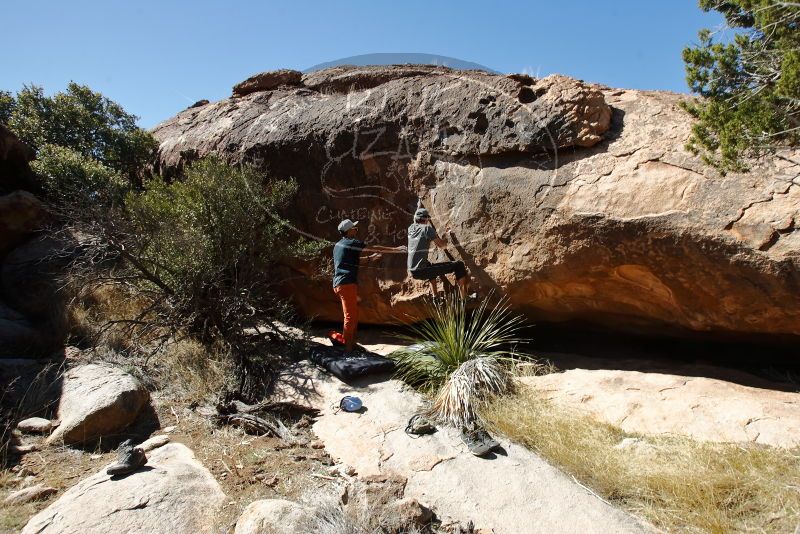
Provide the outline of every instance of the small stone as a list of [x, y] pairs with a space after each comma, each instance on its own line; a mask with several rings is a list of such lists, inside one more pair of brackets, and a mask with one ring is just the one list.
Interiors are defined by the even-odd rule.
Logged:
[[270, 487], [274, 487], [280, 480], [275, 476], [270, 476], [265, 473], [259, 473], [254, 476], [254, 480], [260, 481], [266, 485]]
[[626, 449], [633, 447], [642, 442], [641, 438], [636, 438], [628, 437], [630, 438], [625, 438], [614, 447], [614, 448], [619, 450]]
[[36, 475], [36, 474], [31, 468], [23, 466], [17, 472], [17, 477], [22, 478], [29, 476]]
[[311, 420], [308, 416], [304, 415], [300, 420], [295, 423], [292, 427], [295, 430], [309, 428], [311, 425]]
[[10, 452], [17, 454], [26, 454], [32, 452], [38, 451], [39, 447], [35, 444], [27, 444], [23, 445], [14, 445], [10, 447]]
[[327, 472], [331, 475], [338, 476], [354, 476], [357, 474], [354, 468], [340, 464], [331, 465], [327, 468]]
[[433, 517], [433, 512], [428, 508], [419, 503], [416, 499], [410, 498], [406, 498], [394, 502], [388, 505], [390, 511], [387, 515], [393, 519], [394, 525], [390, 525], [399, 530], [404, 529], [411, 525], [422, 526], [429, 524]]
[[176, 430], [176, 426], [172, 425], [174, 426], [168, 426], [163, 428], [162, 431], [165, 433], [171, 433], [175, 431]]
[[166, 435], [157, 435], [151, 437], [143, 442], [139, 445], [145, 452], [149, 452], [170, 442], [170, 437]]
[[315, 449], [324, 449], [325, 447], [324, 443], [323, 442], [319, 440], [314, 440], [316, 441], [312, 441], [309, 445], [310, 448]]
[[41, 434], [50, 432], [53, 426], [50, 420], [38, 417], [33, 417], [20, 421], [17, 426], [20, 431], [28, 433], [37, 433]]
[[57, 492], [56, 488], [41, 486], [43, 485], [37, 485], [19, 490], [8, 495], [4, 500], [4, 504], [10, 504], [17, 505], [43, 499]]
[[90, 456], [90, 459], [95, 460], [102, 458], [102, 455], [96, 454], [94, 454]]

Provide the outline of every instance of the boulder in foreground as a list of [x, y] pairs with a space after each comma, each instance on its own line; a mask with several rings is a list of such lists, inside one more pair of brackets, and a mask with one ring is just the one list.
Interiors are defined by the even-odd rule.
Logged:
[[246, 507], [236, 524], [234, 534], [303, 534], [308, 532], [307, 527], [311, 513], [307, 507], [291, 501], [280, 499], [265, 499], [256, 501]]
[[64, 374], [61, 395], [58, 407], [58, 417], [61, 423], [48, 439], [48, 443], [82, 444], [94, 441], [98, 438], [117, 435], [134, 422], [137, 417], [149, 401], [149, 393], [135, 377], [114, 366], [102, 364], [88, 364], [70, 369]]
[[149, 456], [148, 464], [134, 473], [122, 478], [114, 479], [105, 473], [105, 468], [96, 474], [78, 483], [47, 508], [32, 518], [23, 530], [23, 534], [90, 533], [148, 533], [193, 534], [218, 532], [214, 520], [225, 499], [224, 493], [209, 471], [196, 460], [192, 451], [183, 445], [172, 443], [154, 450]]

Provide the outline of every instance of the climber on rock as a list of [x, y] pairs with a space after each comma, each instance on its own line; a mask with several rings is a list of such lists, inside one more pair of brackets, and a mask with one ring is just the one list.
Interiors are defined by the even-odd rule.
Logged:
[[354, 222], [349, 219], [345, 219], [337, 226], [342, 238], [334, 245], [333, 256], [334, 268], [333, 289], [341, 301], [343, 312], [343, 335], [336, 332], [329, 333], [329, 338], [336, 344], [343, 344], [346, 352], [351, 352], [355, 347], [359, 313], [357, 280], [362, 251], [371, 255], [364, 258], [373, 261], [380, 258], [381, 253], [405, 253], [405, 246], [389, 247], [377, 245], [368, 246], [365, 242], [356, 238], [358, 231], [358, 221]]
[[451, 261], [435, 263], [428, 262], [428, 254], [431, 243], [444, 250], [448, 244], [447, 240], [439, 236], [431, 223], [430, 215], [425, 208], [419, 207], [414, 214], [414, 222], [408, 227], [408, 258], [407, 267], [412, 279], [429, 281], [434, 297], [438, 297], [438, 287], [437, 278], [450, 273], [454, 274], [462, 298], [472, 298], [468, 293], [470, 281], [463, 261], [454, 261], [449, 255]]

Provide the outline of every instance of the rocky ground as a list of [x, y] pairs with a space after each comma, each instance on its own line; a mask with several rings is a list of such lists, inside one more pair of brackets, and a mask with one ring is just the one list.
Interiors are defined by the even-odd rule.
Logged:
[[[152, 434], [163, 437], [171, 443], [184, 445], [186, 450], [172, 451], [178, 463], [189, 463], [192, 456], [196, 459], [198, 471], [209, 474], [205, 482], [214, 481], [209, 487], [215, 488], [225, 498], [213, 503], [216, 511], [202, 526], [210, 532], [223, 532], [233, 525], [245, 506], [260, 498], [285, 498], [298, 500], [314, 489], [322, 490], [331, 485], [333, 463], [316, 440], [305, 420], [293, 427], [296, 443], [290, 443], [275, 437], [250, 435], [237, 428], [218, 426], [189, 407], [189, 403], [173, 397], [155, 394], [152, 403], [160, 428]], [[8, 494], [39, 485], [56, 491], [4, 508], [1, 524], [3, 532], [15, 532], [26, 523], [33, 513], [43, 510], [78, 483], [87, 480], [96, 472], [102, 480], [104, 468], [117, 458], [113, 448], [95, 444], [86, 449], [56, 445], [47, 445], [47, 435], [20, 433], [20, 448], [33, 451], [20, 455], [18, 463], [3, 475], [2, 485]], [[102, 517], [104, 511], [91, 503], [78, 501], [59, 515], [86, 518], [89, 508]], [[132, 499], [145, 497], [145, 481], [131, 477], [136, 486], [128, 490]], [[68, 525], [53, 523], [46, 531], [70, 531]], [[107, 491], [115, 492], [122, 489], [119, 485], [110, 484]], [[159, 457], [149, 453], [153, 464], [159, 463]], [[130, 523], [127, 528], [145, 525], [141, 523]], [[94, 525], [104, 531], [109, 525]], [[165, 515], [171, 515], [175, 511], [165, 511]], [[53, 521], [42, 519], [44, 524]]]
[[[645, 532], [653, 528], [612, 506], [523, 447], [502, 439], [503, 450], [487, 460], [471, 457], [454, 430], [441, 428], [435, 435], [412, 439], [402, 431], [407, 419], [423, 407], [425, 399], [395, 380], [382, 379], [344, 383], [301, 361], [281, 373], [272, 400], [319, 410], [318, 416], [298, 415], [285, 418], [292, 439], [248, 434], [239, 428], [214, 423], [209, 417], [211, 408], [180, 398], [168, 390], [147, 391], [136, 378], [109, 364], [86, 363], [74, 355], [60, 404], [53, 417], [25, 420], [17, 431], [15, 465], [0, 478], [6, 496], [0, 519], [3, 531], [44, 532], [157, 531], [170, 524], [169, 532], [298, 532], [273, 525], [288, 522], [309, 526], [346, 510], [341, 501], [372, 494], [368, 520], [407, 525], [417, 523], [439, 532], [457, 532], [470, 520], [480, 532], [511, 533], [534, 532]], [[578, 404], [602, 420], [627, 427], [617, 416], [627, 412], [628, 427], [640, 434], [672, 433], [725, 441], [762, 441], [779, 446], [792, 446], [800, 419], [800, 393], [770, 390], [763, 378], [759, 388], [741, 386], [731, 381], [700, 378], [633, 371], [602, 372], [574, 369], [566, 372], [522, 379], [566, 403]], [[118, 480], [105, 475], [104, 468], [115, 459], [114, 444], [129, 434], [148, 444], [148, 467]], [[388, 354], [398, 342], [372, 330], [363, 332], [366, 348]], [[344, 394], [357, 394], [367, 409], [354, 415], [333, 408]], [[740, 430], [740, 418], [771, 425], [757, 436]], [[737, 412], [727, 419], [713, 410], [735, 401]], [[98, 417], [105, 420], [106, 443], [95, 441]], [[691, 421], [700, 421], [693, 406], [702, 406], [706, 424], [696, 425]], [[84, 436], [69, 446], [63, 444], [64, 436]], [[82, 403], [73, 402], [70, 391], [79, 392]], [[574, 402], [576, 388], [585, 394]], [[702, 386], [679, 387], [681, 381]], [[610, 399], [600, 405], [591, 399]]]

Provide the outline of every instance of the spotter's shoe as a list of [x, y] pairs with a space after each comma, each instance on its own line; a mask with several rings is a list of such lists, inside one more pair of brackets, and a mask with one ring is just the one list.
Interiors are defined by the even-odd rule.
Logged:
[[118, 450], [118, 455], [117, 462], [108, 467], [106, 471], [108, 475], [122, 475], [132, 473], [147, 463], [147, 459], [144, 450], [139, 447], [134, 447], [131, 440], [127, 440], [121, 444]]
[[467, 446], [469, 451], [476, 456], [484, 456], [501, 445], [489, 435], [485, 430], [474, 427], [465, 427], [461, 429], [461, 439]]
[[334, 330], [328, 331], [327, 337], [333, 346], [343, 347], [345, 344], [345, 340], [343, 334]]

